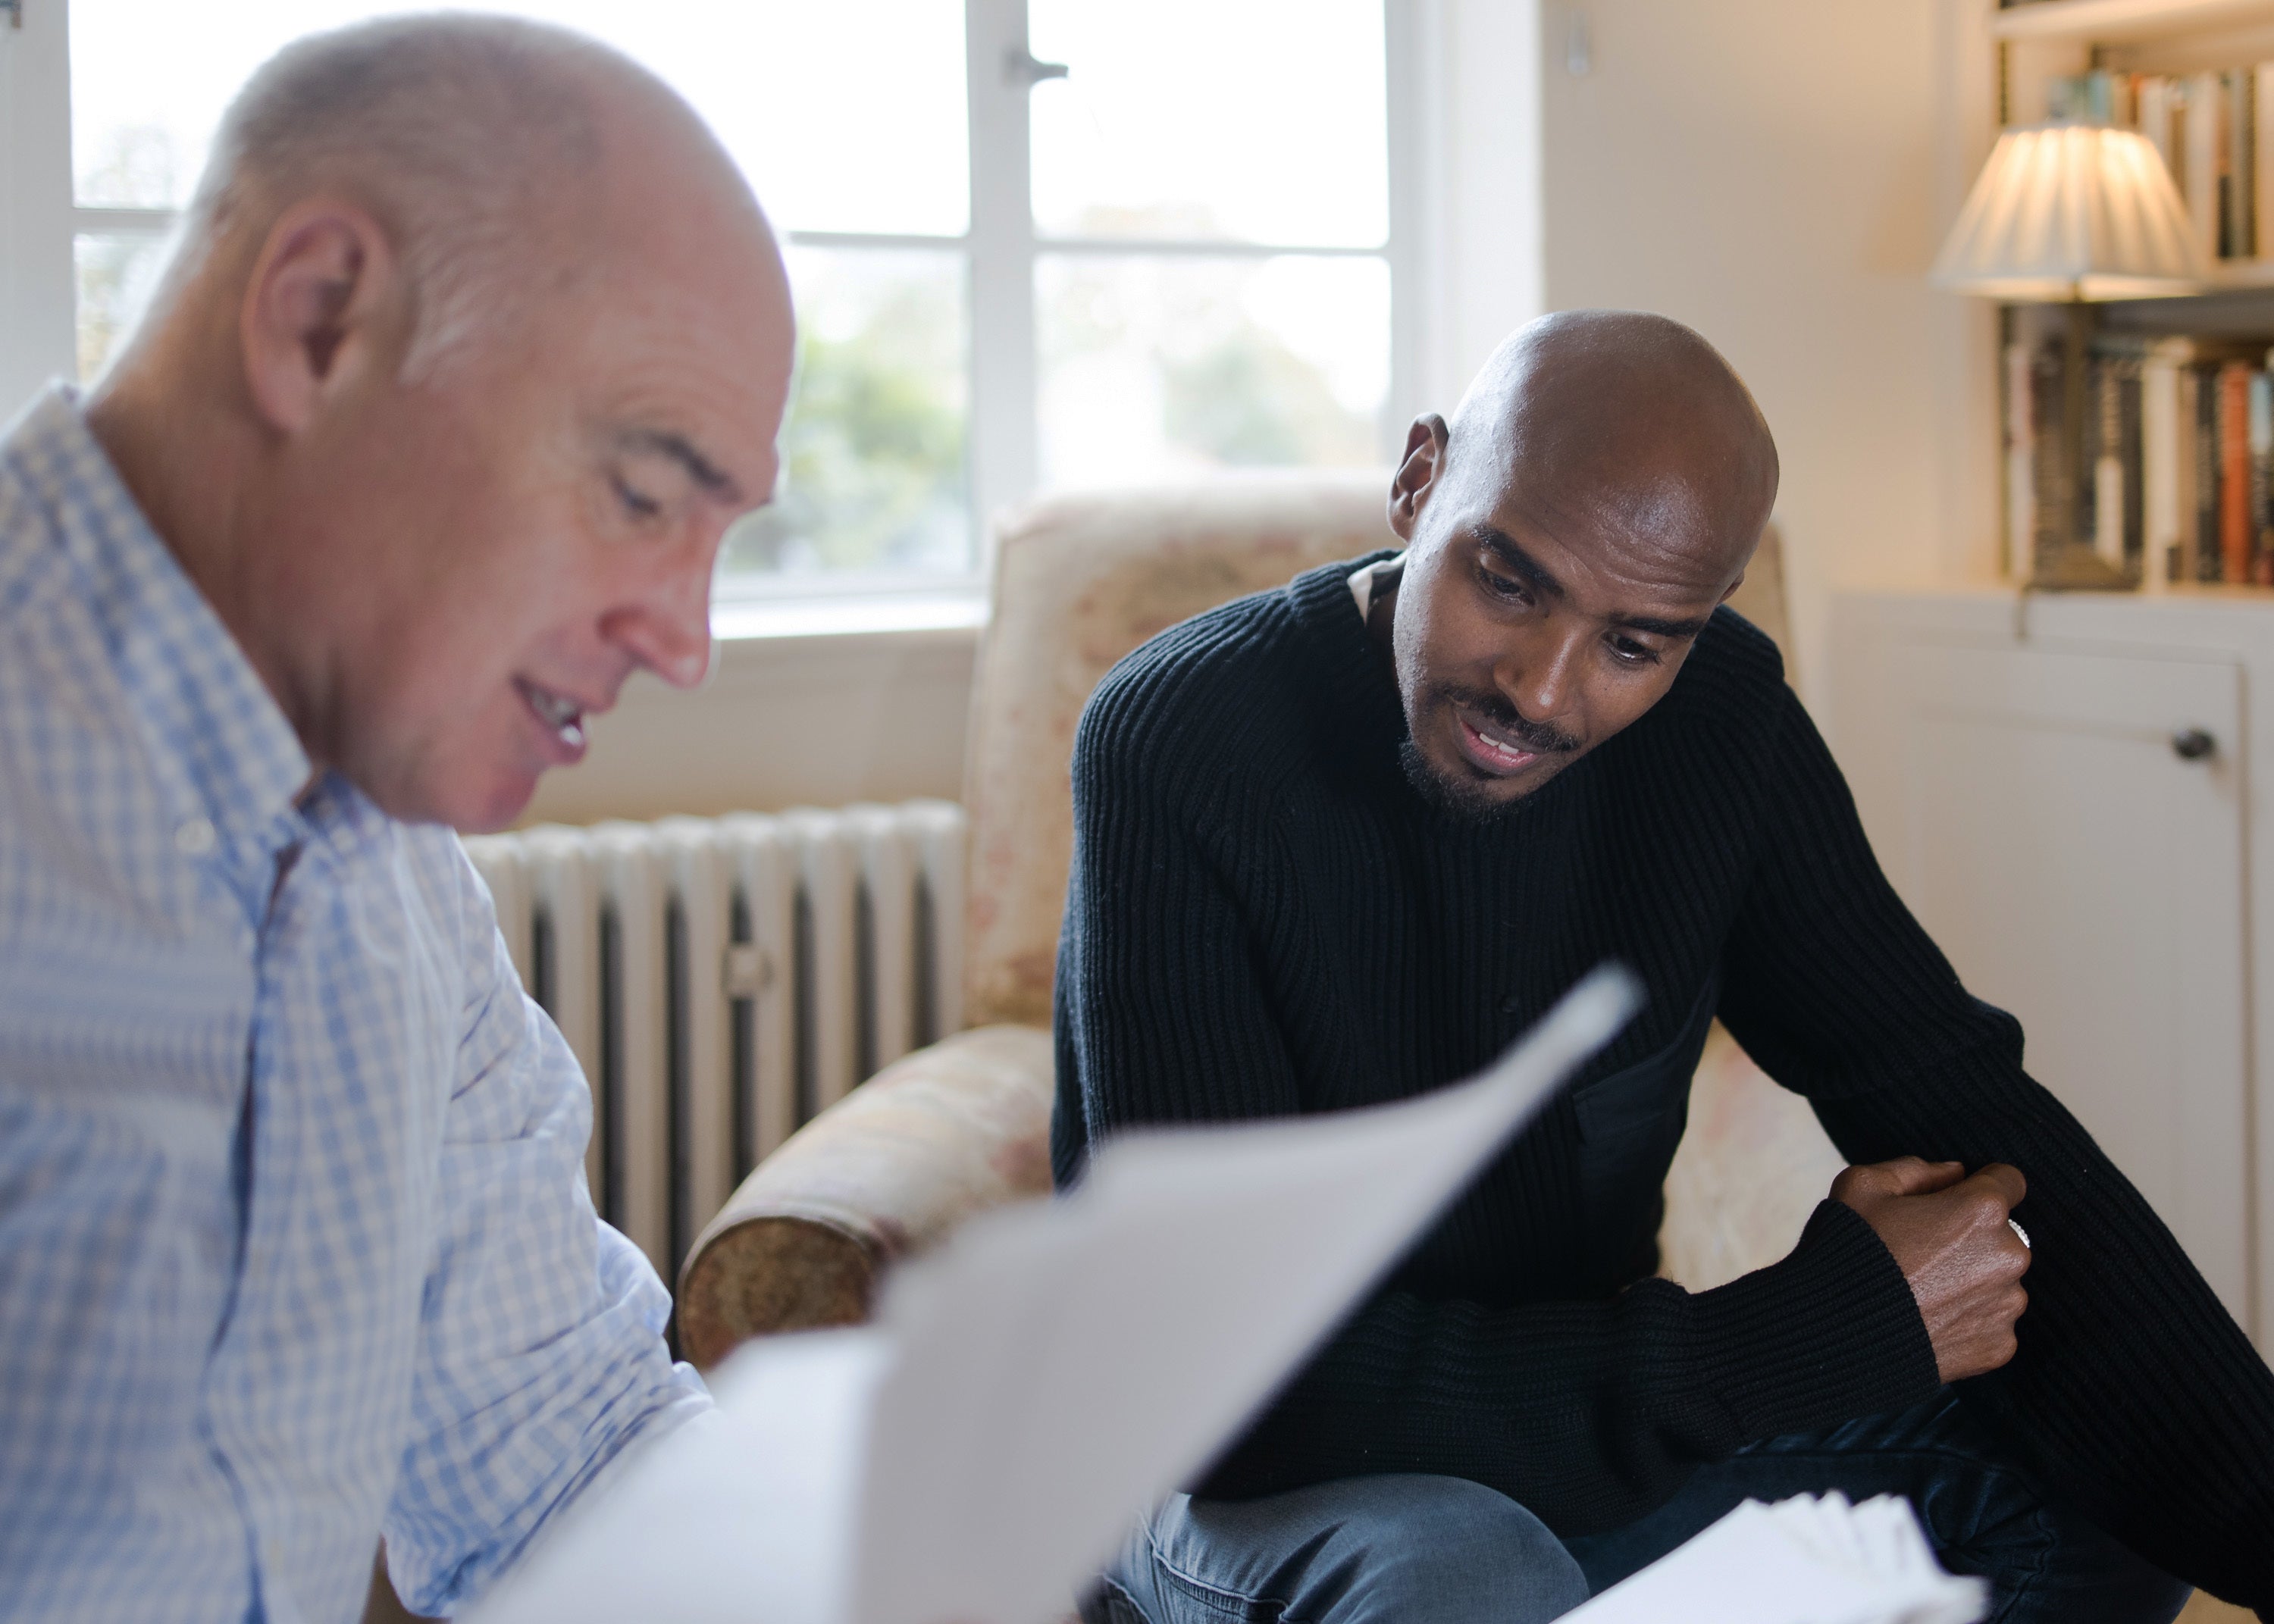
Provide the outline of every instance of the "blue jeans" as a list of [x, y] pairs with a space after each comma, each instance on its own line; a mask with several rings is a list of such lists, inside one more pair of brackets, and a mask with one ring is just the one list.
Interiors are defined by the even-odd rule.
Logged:
[[1890, 1492], [1909, 1499], [1945, 1567], [1991, 1581], [1992, 1624], [2171, 1624], [2190, 1591], [2075, 1514], [2049, 1501], [1946, 1393], [1912, 1410], [1750, 1446], [1726, 1461], [1701, 1468], [1668, 1504], [1623, 1529], [1560, 1542], [1536, 1516], [1497, 1492], [1459, 1478], [1412, 1475], [1349, 1478], [1250, 1501], [1173, 1499], [1148, 1518], [1082, 1609], [1085, 1624], [1525, 1624], [1553, 1619], [1678, 1545], [1747, 1498], [1771, 1501], [1836, 1488], [1856, 1500]]

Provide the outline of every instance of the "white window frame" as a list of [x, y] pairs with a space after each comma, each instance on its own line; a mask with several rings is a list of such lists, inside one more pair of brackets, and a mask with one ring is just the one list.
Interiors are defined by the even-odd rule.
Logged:
[[[1029, 199], [1031, 58], [1026, 0], [965, 0], [970, 207], [968, 232], [953, 236], [787, 231], [788, 244], [840, 250], [911, 249], [960, 253], [966, 261], [969, 356], [967, 481], [975, 544], [972, 572], [951, 578], [859, 577], [756, 582], [719, 603], [722, 635], [760, 635], [795, 625], [794, 605], [821, 598], [840, 600], [846, 624], [975, 619], [984, 596], [993, 519], [1035, 494], [1038, 464], [1035, 268], [1044, 253], [1260, 259], [1284, 254], [1382, 259], [1391, 282], [1391, 368], [1380, 434], [1385, 463], [1398, 453], [1405, 424], [1423, 407], [1421, 366], [1434, 337], [1438, 154], [1424, 149], [1430, 85], [1441, 84], [1439, 0], [1384, 0], [1389, 233], [1374, 247], [1043, 236], [1035, 227]], [[172, 210], [78, 207], [71, 153], [68, 0], [0, 0], [0, 414], [11, 414], [48, 379], [76, 372], [76, 237], [82, 233], [164, 235], [175, 222]]]

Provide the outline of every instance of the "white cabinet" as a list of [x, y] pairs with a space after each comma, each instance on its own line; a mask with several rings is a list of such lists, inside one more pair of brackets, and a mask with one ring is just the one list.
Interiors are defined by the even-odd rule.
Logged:
[[[2253, 966], [2252, 771], [2274, 755], [2249, 735], [2249, 692], [2274, 710], [2274, 606], [2233, 596], [2171, 600], [2033, 600], [2019, 629], [2011, 593], [1856, 594], [1836, 603], [1831, 733], [1884, 868], [1973, 991], [2022, 1019], [2029, 1071], [2066, 1102], [2167, 1221], [2219, 1296], [2266, 1347], [2268, 1236], [2255, 1231], [2254, 1189], [2267, 1189], [2256, 1133], [2268, 1118], [2257, 1093], [2251, 1035], [2260, 1008], [2274, 1007]], [[2257, 843], [2263, 865], [2274, 868], [2274, 839]]]

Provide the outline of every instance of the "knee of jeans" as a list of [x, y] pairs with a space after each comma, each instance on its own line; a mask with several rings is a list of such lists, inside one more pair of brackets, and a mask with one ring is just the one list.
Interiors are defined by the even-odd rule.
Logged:
[[1342, 1534], [1366, 1546], [1374, 1583], [1393, 1590], [1402, 1587], [1443, 1602], [1465, 1593], [1494, 1605], [1495, 1618], [1548, 1620], [1587, 1599], [1588, 1589], [1580, 1567], [1543, 1522], [1517, 1502], [1487, 1486], [1459, 1478], [1415, 1477], [1382, 1479], [1382, 1504], [1375, 1515], [1345, 1522]]

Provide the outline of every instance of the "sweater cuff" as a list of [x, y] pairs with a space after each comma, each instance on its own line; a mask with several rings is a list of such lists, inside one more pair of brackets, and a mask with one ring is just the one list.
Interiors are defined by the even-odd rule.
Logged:
[[1935, 1356], [1915, 1297], [1892, 1255], [1867, 1221], [1846, 1204], [1826, 1199], [1813, 1212], [1793, 1253], [1778, 1263], [1695, 1297], [1704, 1378], [1748, 1442], [1823, 1427], [1861, 1417], [1899, 1410], [1927, 1399], [1940, 1385]]

